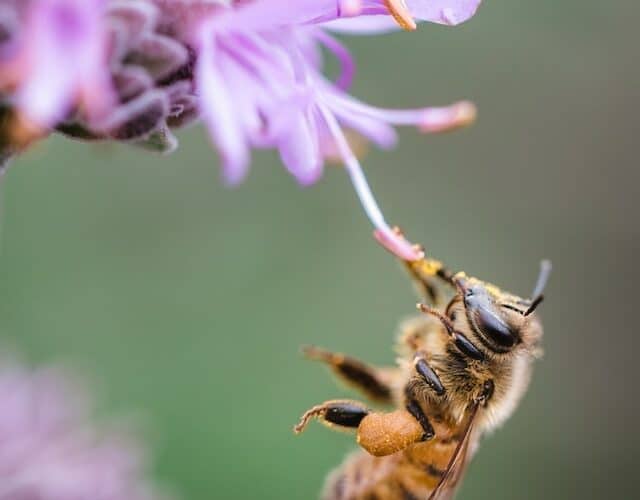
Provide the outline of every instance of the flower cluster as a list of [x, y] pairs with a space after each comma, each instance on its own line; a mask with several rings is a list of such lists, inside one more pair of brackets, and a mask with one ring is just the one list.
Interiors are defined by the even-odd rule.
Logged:
[[98, 500], [158, 500], [166, 498], [142, 478], [144, 466], [143, 454], [135, 441], [125, 434], [101, 432], [89, 423], [87, 399], [76, 380], [58, 369], [31, 370], [15, 360], [4, 355], [0, 360], [0, 399], [2, 403], [0, 420], [0, 500], [38, 499], [45, 500], [93, 499]]
[[[394, 236], [377, 206], [345, 134], [345, 129], [358, 134], [385, 149], [396, 144], [395, 125], [412, 125], [424, 132], [444, 131], [472, 122], [476, 108], [464, 101], [447, 107], [398, 110], [375, 108], [352, 97], [348, 92], [355, 70], [354, 60], [333, 33], [375, 33], [399, 27], [413, 31], [418, 19], [453, 26], [473, 16], [481, 0], [0, 0], [0, 163], [35, 139], [55, 131], [86, 140], [106, 139], [130, 142], [164, 152], [171, 152], [178, 143], [170, 130], [201, 119], [207, 126], [221, 159], [224, 180], [234, 185], [246, 178], [252, 148], [277, 148], [286, 167], [302, 185], [317, 181], [327, 157], [340, 157], [374, 226], [392, 240]], [[323, 54], [334, 55], [341, 65], [341, 74], [333, 82], [323, 72]], [[406, 246], [405, 258], [415, 257], [415, 252]]]

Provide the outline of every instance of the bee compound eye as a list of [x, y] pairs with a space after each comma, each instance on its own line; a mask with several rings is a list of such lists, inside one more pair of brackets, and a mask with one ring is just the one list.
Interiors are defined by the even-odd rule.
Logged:
[[507, 348], [511, 347], [517, 342], [517, 336], [507, 324], [491, 312], [481, 308], [477, 312], [476, 318], [478, 328], [482, 334], [499, 346]]

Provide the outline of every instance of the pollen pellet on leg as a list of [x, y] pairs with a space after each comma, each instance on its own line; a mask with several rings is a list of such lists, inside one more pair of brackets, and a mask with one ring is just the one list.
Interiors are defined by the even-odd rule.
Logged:
[[375, 456], [384, 456], [392, 454], [405, 448], [409, 445], [420, 441], [424, 432], [423, 428], [410, 413], [403, 409], [388, 413], [371, 413], [362, 420], [358, 428], [357, 441], [366, 451]]

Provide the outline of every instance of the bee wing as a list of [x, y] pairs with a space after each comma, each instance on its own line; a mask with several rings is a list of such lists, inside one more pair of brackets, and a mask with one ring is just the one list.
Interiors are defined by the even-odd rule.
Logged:
[[431, 494], [428, 500], [437, 500], [446, 498], [443, 495], [448, 491], [452, 491], [457, 485], [462, 475], [466, 463], [470, 440], [477, 418], [480, 402], [475, 402], [471, 407], [469, 413], [461, 439], [458, 443], [443, 475], [438, 484]]

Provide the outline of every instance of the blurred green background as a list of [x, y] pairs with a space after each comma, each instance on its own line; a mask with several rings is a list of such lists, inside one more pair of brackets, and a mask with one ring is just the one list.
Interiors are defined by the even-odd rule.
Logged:
[[[217, 160], [202, 129], [183, 131], [180, 151], [164, 159], [126, 147], [89, 146], [58, 138], [40, 145], [19, 159], [4, 179], [0, 269], [1, 337], [36, 362], [63, 361], [91, 375], [103, 394], [101, 412], [106, 417], [137, 410], [155, 454], [154, 474], [189, 499], [315, 499], [326, 473], [354, 446], [352, 438], [315, 426], [302, 437], [293, 437], [290, 428], [304, 409], [325, 399], [348, 395], [321, 366], [301, 360], [299, 345], [313, 343], [382, 364], [393, 361], [392, 342], [396, 322], [414, 311], [415, 297], [396, 263], [376, 245], [344, 172], [333, 166], [314, 188], [299, 189], [271, 153], [256, 155], [250, 179], [240, 189], [226, 190], [218, 179]], [[485, 441], [468, 472], [460, 499], [632, 498], [638, 443], [637, 318], [633, 285], [639, 278], [637, 259], [639, 249], [637, 143], [640, 82], [637, 29], [638, 2], [524, 1], [490, 0], [470, 23], [456, 29], [423, 24], [417, 33], [348, 40], [360, 65], [354, 94], [384, 107], [444, 104], [466, 97], [477, 102], [480, 112], [477, 126], [455, 134], [425, 137], [403, 130], [399, 149], [391, 153], [372, 152], [365, 158], [366, 170], [387, 216], [449, 265], [526, 295], [535, 280], [540, 257], [552, 258], [555, 268], [542, 312], [546, 327], [545, 358], [538, 364], [530, 391], [508, 425]]]

